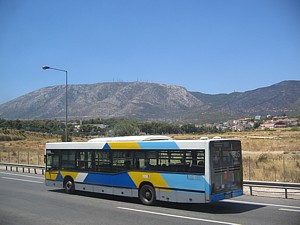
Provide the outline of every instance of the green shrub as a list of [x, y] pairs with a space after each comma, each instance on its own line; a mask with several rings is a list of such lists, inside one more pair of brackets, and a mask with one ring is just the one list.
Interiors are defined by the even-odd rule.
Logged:
[[0, 135], [0, 136], [0, 141], [14, 141], [23, 140], [26, 138], [22, 137], [16, 136]]
[[257, 161], [260, 163], [265, 162], [268, 160], [268, 155], [265, 153], [261, 154], [259, 155], [261, 156], [259, 156]]

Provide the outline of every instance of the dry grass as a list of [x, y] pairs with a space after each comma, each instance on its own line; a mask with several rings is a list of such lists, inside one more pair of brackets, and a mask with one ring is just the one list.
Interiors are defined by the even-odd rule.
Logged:
[[[300, 182], [300, 131], [288, 129], [281, 129], [279, 130], [269, 131], [237, 132], [219, 134], [197, 135], [171, 135], [175, 139], [198, 139], [202, 136], [207, 136], [211, 138], [215, 136], [220, 136], [223, 138], [236, 138], [242, 140], [244, 173], [244, 179], [275, 181], [279, 181]], [[20, 134], [16, 131], [15, 133], [11, 133], [10, 135], [20, 136], [24, 137], [24, 140], [12, 141], [0, 141], [0, 161], [29, 164], [38, 164], [43, 165], [44, 145], [48, 142], [55, 142], [60, 141], [59, 137], [53, 135], [32, 133], [28, 132]], [[75, 139], [72, 141], [87, 141], [82, 139]]]
[[[44, 152], [45, 144], [51, 142], [56, 142], [61, 141], [60, 137], [54, 135], [48, 134], [44, 134], [29, 132], [10, 131], [9, 136], [14, 137], [22, 136], [24, 140], [10, 141], [0, 141], [0, 161], [14, 163], [26, 164], [39, 165], [44, 165]], [[74, 141], [84, 141], [81, 139], [74, 139]], [[0, 135], [3, 135], [0, 130]]]
[[281, 154], [264, 153], [257, 155], [249, 155], [243, 157], [244, 175], [244, 179], [254, 180], [275, 181], [284, 181], [289, 182], [300, 183], [300, 154]]

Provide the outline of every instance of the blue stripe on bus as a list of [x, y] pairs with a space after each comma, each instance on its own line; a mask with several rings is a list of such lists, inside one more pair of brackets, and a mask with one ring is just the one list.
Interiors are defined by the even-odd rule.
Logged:
[[178, 145], [174, 142], [173, 141], [171, 142], [138, 142], [138, 144], [142, 150], [153, 149], [151, 150], [156, 149], [161, 149], [168, 150], [168, 149], [170, 150], [179, 149]]
[[63, 181], [64, 179], [61, 174], [59, 171], [56, 177], [56, 180], [59, 181]]
[[110, 147], [107, 142], [102, 149], [105, 150], [110, 150]]
[[85, 177], [84, 183], [96, 184], [98, 185], [113, 186], [117, 186], [131, 188], [136, 188], [136, 186], [130, 177], [127, 173], [113, 174], [101, 174], [89, 173], [86, 178]]
[[206, 190], [209, 186], [208, 184], [202, 175], [198, 175], [176, 174], [170, 174], [160, 173], [160, 174], [168, 185], [170, 187], [178, 189], [200, 190]]

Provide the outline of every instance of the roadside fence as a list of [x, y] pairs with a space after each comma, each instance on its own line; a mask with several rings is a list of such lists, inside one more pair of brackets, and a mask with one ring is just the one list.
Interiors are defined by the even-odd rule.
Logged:
[[264, 153], [257, 155], [243, 155], [243, 174], [244, 180], [255, 180], [275, 182], [285, 182], [300, 183], [300, 154], [279, 154]]
[[0, 162], [14, 163], [19, 164], [38, 165], [44, 165], [44, 154], [42, 153], [37, 152], [21, 151], [14, 151], [10, 150], [10, 151], [3, 152], [5, 151], [0, 151]]
[[[296, 183], [278, 182], [274, 182], [256, 181], [244, 180], [243, 184], [244, 186], [244, 193], [252, 196], [255, 195], [259, 196], [276, 197], [283, 197], [287, 199], [287, 198], [300, 199], [300, 183]], [[247, 191], [246, 187], [250, 188]]]

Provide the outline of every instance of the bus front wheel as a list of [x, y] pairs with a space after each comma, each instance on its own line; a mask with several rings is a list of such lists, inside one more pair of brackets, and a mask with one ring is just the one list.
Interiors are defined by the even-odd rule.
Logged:
[[146, 205], [154, 205], [156, 201], [156, 196], [155, 191], [153, 187], [153, 186], [147, 184], [145, 185], [144, 185], [140, 188], [139, 197], [142, 203]]
[[67, 179], [65, 182], [64, 188], [65, 186], [65, 192], [69, 194], [70, 194], [74, 193], [75, 187], [74, 181], [71, 179]]

